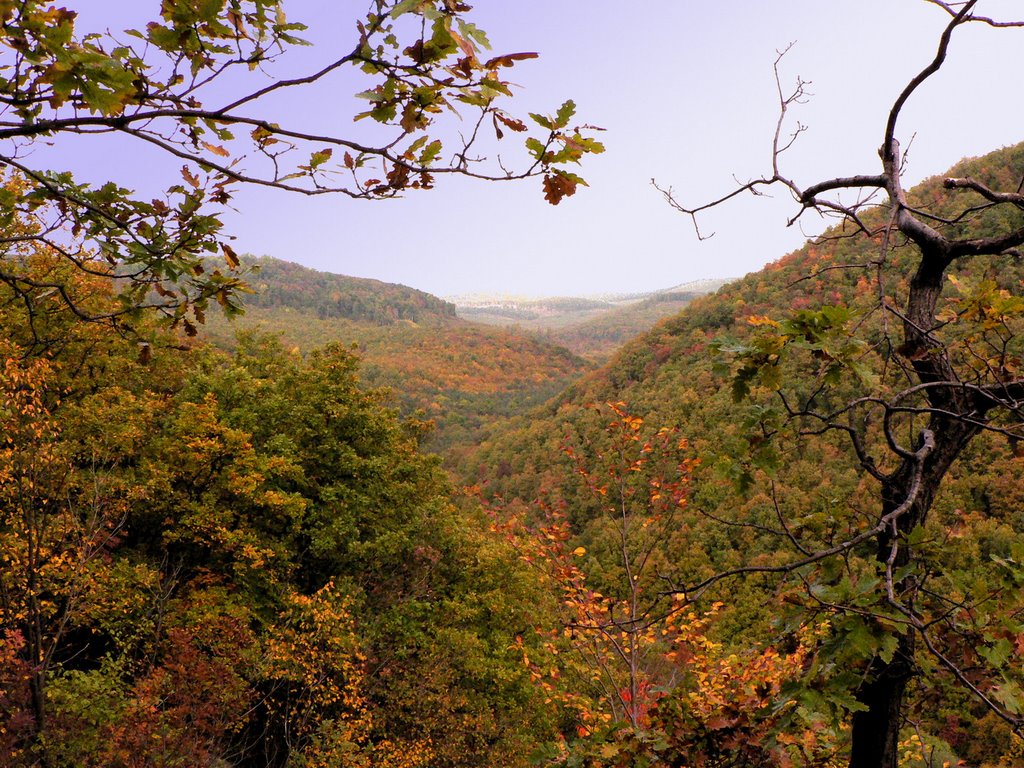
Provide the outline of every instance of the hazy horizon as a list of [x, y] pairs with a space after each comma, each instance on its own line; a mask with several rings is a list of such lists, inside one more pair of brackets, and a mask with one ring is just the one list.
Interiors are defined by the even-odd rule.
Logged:
[[[716, 236], [700, 243], [688, 218], [670, 209], [650, 183], [653, 176], [686, 203], [705, 202], [730, 189], [735, 183], [770, 171], [770, 143], [779, 109], [772, 67], [778, 50], [796, 42], [780, 66], [784, 88], [802, 76], [813, 96], [791, 116], [809, 128], [783, 158], [783, 172], [803, 185], [834, 176], [879, 172], [877, 152], [889, 106], [908, 81], [931, 61], [947, 14], [925, 0], [788, 0], [781, 2], [653, 0], [638, 14], [605, 0], [522, 0], [514, 4], [480, 1], [472, 16], [488, 32], [495, 52], [538, 51], [541, 55], [510, 70], [510, 79], [521, 87], [507, 106], [512, 113], [551, 112], [568, 97], [576, 100], [578, 121], [602, 126], [607, 153], [589, 159], [579, 171], [591, 185], [554, 208], [543, 200], [539, 181], [487, 183], [455, 178], [440, 179], [436, 189], [385, 203], [309, 197], [256, 188], [239, 188], [225, 221], [236, 251], [270, 255], [322, 270], [404, 284], [439, 296], [479, 293], [574, 295], [647, 291], [699, 279], [747, 274], [795, 249], [824, 226], [808, 215], [805, 230], [785, 224], [798, 207], [781, 189], [774, 198], [739, 197], [702, 220], [702, 229]], [[945, 67], [906, 104], [898, 135], [909, 150], [907, 186], [946, 169], [964, 157], [983, 154], [1023, 139], [1020, 100], [1007, 99], [1004, 73], [1015, 71], [1023, 31], [970, 25], [957, 31]], [[100, 182], [112, 176], [127, 186], [164, 188], [177, 177], [179, 162], [142, 147], [90, 138], [89, 153], [70, 140], [61, 152], [80, 178]], [[269, 118], [358, 137], [373, 131], [369, 121], [351, 123], [359, 104], [351, 96], [368, 82], [354, 70], [330, 79], [320, 92], [290, 95], [267, 110]], [[297, 0], [288, 4], [289, 19], [308, 22], [313, 47], [292, 49], [266, 78], [311, 72], [352, 44], [354, 19], [342, 4]], [[81, 12], [81, 28], [136, 26], [157, 10], [157, 1], [111, 0]], [[996, 15], [1013, 7], [1007, 0], [982, 0], [977, 12]], [[501, 145], [511, 149], [519, 139], [507, 135]]]

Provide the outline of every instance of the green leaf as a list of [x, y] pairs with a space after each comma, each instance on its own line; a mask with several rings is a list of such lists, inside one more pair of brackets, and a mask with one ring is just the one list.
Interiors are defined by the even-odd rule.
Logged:
[[484, 108], [489, 106], [493, 100], [494, 96], [489, 92], [485, 92], [485, 89], [463, 89], [455, 98], [461, 102], [472, 106]]
[[443, 146], [441, 140], [434, 140], [425, 147], [419, 158], [420, 165], [427, 166], [437, 158], [441, 151]]
[[999, 668], [1005, 664], [1013, 651], [1013, 647], [1009, 640], [1005, 638], [1001, 638], [994, 644], [990, 646], [983, 646], [978, 649], [978, 653], [990, 664], [994, 667]]
[[892, 662], [897, 648], [899, 640], [896, 635], [887, 633], [880, 638], [878, 644], [878, 654], [880, 659], [887, 664]]
[[462, 19], [458, 19], [458, 23], [459, 29], [462, 35], [469, 38], [483, 49], [490, 50], [491, 46], [486, 34], [483, 30], [479, 29], [475, 24], [465, 21]]
[[529, 113], [529, 117], [535, 122], [541, 126], [549, 130], [554, 130], [554, 125], [550, 119], [542, 115], [535, 113]]
[[928, 535], [923, 526], [917, 524], [907, 535], [907, 544], [910, 546], [915, 547], [923, 543], [927, 539]]
[[494, 79], [486, 78], [480, 81], [480, 86], [484, 89], [508, 96], [512, 96], [512, 92], [506, 83]]
[[413, 154], [418, 151], [426, 144], [430, 137], [423, 135], [416, 139], [406, 150], [407, 153]]
[[576, 106], [573, 100], [567, 100], [557, 111], [554, 123], [554, 128], [564, 128], [575, 113]]
[[536, 159], [541, 159], [545, 151], [545, 146], [538, 139], [531, 137], [526, 139], [525, 146]]
[[1012, 713], [1018, 715], [1022, 713], [1022, 692], [1019, 686], [1011, 682], [1004, 682], [993, 691], [993, 696], [1001, 703]]
[[309, 164], [311, 168], [317, 168], [331, 158], [333, 153], [333, 148], [326, 148], [312, 153]]
[[424, 2], [424, 0], [401, 0], [392, 10], [390, 14], [391, 18], [396, 19], [405, 14], [418, 9]]

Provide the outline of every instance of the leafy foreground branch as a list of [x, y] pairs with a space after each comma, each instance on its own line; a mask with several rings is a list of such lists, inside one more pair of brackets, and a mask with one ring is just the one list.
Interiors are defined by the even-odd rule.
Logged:
[[[36, 289], [48, 289], [47, 300], [65, 303], [81, 319], [106, 321], [125, 329], [138, 319], [140, 310], [155, 310], [191, 334], [212, 299], [229, 311], [237, 311], [238, 261], [219, 219], [238, 185], [257, 185], [305, 195], [336, 194], [375, 201], [433, 187], [438, 177], [455, 174], [494, 182], [542, 176], [545, 198], [555, 205], [585, 181], [567, 169], [590, 153], [604, 151], [588, 126], [570, 127], [576, 106], [569, 100], [551, 115], [531, 114], [527, 123], [502, 106], [512, 93], [503, 72], [537, 54], [526, 52], [492, 54], [486, 34], [470, 20], [470, 6], [453, 0], [371, 2], [365, 17], [354, 19], [350, 38], [328, 52], [316, 71], [283, 77], [290, 49], [303, 44], [304, 24], [288, 19], [282, 0], [235, 0], [203, 3], [175, 0], [161, 3], [159, 16], [142, 28], [117, 33], [78, 29], [76, 11], [32, 0], [0, 3], [0, 165], [7, 170], [7, 183], [0, 197], [0, 224], [7, 232], [1, 240], [0, 278], [26, 305], [36, 300]], [[131, 190], [140, 180], [118, 177], [97, 186], [77, 181], [72, 170], [48, 170], [43, 145], [65, 146], [73, 136], [79, 151], [107, 152], [133, 144], [181, 162], [180, 175], [152, 200]], [[286, 92], [301, 91], [309, 104], [328, 96], [334, 103], [340, 76], [358, 70], [369, 86], [358, 95], [368, 107], [353, 116], [376, 127], [358, 132], [364, 139], [318, 130], [316, 116], [285, 118], [274, 100]], [[61, 281], [33, 278], [21, 263], [43, 247], [83, 273], [119, 276], [118, 302], [97, 315]], [[502, 156], [497, 145], [507, 132], [526, 135], [525, 145]], [[228, 273], [203, 266], [209, 255], [223, 255]]]

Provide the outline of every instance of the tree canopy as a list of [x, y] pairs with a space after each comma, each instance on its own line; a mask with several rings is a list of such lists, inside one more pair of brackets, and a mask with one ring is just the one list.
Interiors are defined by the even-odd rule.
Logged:
[[[512, 641], [515, 628], [529, 625], [541, 599], [532, 580], [471, 510], [459, 510], [437, 459], [419, 451], [422, 424], [401, 420], [385, 405], [386, 394], [360, 385], [355, 357], [336, 345], [302, 358], [268, 337], [247, 336], [232, 357], [207, 349], [176, 349], [140, 362], [133, 341], [64, 313], [63, 347], [26, 355], [31, 335], [3, 339], [0, 384], [0, 760], [5, 766], [211, 765], [312, 766], [424, 766], [523, 765], [530, 751], [556, 738], [556, 718], [533, 688]], [[24, 306], [4, 301], [0, 314], [3, 327], [25, 329]]]
[[[978, 2], [928, 2], [948, 19], [933, 59], [904, 86], [883, 121], [879, 170], [802, 185], [782, 173], [783, 158], [803, 129], [784, 136], [790, 111], [807, 95], [805, 80], [780, 99], [769, 173], [704, 206], [668, 201], [688, 216], [772, 186], [793, 194], [799, 217], [813, 211], [841, 222], [803, 250], [663, 324], [529, 422], [516, 441], [472, 456], [491, 515], [454, 490], [436, 458], [420, 450], [429, 425], [392, 412], [386, 393], [364, 386], [353, 354], [337, 344], [304, 353], [258, 334], [241, 334], [229, 355], [191, 341], [211, 300], [233, 311], [242, 274], [218, 216], [239, 183], [376, 200], [431, 187], [443, 173], [494, 181], [540, 175], [547, 200], [556, 204], [582, 181], [564, 168], [601, 148], [573, 119], [573, 102], [532, 120], [521, 170], [483, 160], [484, 134], [528, 133], [527, 123], [504, 110], [502, 72], [534, 54], [485, 54], [487, 39], [456, 0], [373, 2], [348, 47], [315, 72], [222, 95], [303, 43], [279, 0], [165, 0], [152, 24], [122, 33], [81, 33], [73, 10], [0, 1], [0, 140], [8, 173], [0, 186], [0, 362], [0, 762], [14, 766], [203, 765], [309, 766], [740, 765], [883, 768], [957, 761], [1012, 765], [1024, 743], [1024, 613], [1019, 473], [1024, 424], [1024, 309], [1020, 249], [1024, 242], [1024, 144], [960, 166], [946, 178], [906, 191], [900, 120], [906, 105], [939, 69], [965, 24], [1020, 28], [1024, 22], [977, 15]], [[285, 285], [281, 302], [371, 320], [384, 354], [402, 358], [401, 375], [451, 382], [434, 372], [456, 358], [436, 330], [454, 324], [444, 304], [399, 290], [379, 306], [366, 286], [333, 281], [329, 300]], [[160, 198], [144, 200], [118, 179], [95, 187], [38, 165], [38, 143], [116, 134], [184, 164]], [[380, 142], [309, 133], [260, 112], [278, 93], [315, 85], [348, 66], [369, 79], [360, 118], [380, 132]], [[521, 368], [511, 355], [467, 386], [506, 402]], [[417, 321], [431, 319], [414, 356], [384, 344]], [[453, 145], [443, 119], [458, 114], [473, 130]]]

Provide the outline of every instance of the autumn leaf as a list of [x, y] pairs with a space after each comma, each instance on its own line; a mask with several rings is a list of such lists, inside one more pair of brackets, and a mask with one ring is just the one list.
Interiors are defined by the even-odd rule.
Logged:
[[573, 100], [567, 100], [557, 111], [555, 119], [555, 127], [562, 128], [566, 126], [576, 111], [576, 106]]
[[489, 69], [494, 69], [500, 67], [509, 67], [513, 66], [515, 62], [530, 59], [538, 58], [539, 54], [534, 52], [523, 52], [519, 53], [507, 54], [495, 57], [489, 60], [484, 64], [484, 68]]
[[331, 158], [333, 153], [332, 149], [328, 147], [313, 153], [310, 158], [310, 168], [317, 168]]
[[495, 112], [493, 117], [514, 132], [525, 132], [527, 128], [526, 124], [522, 121], [508, 116], [500, 112]]
[[237, 35], [242, 38], [249, 39], [249, 35], [245, 28], [242, 16], [236, 11], [232, 9], [229, 9], [226, 14], [228, 19], [234, 28]]
[[209, 151], [220, 157], [228, 157], [230, 153], [222, 146], [212, 144], [208, 142], [203, 142], [203, 146]]
[[396, 165], [387, 173], [387, 181], [391, 188], [398, 189], [402, 189], [407, 185], [410, 175], [408, 167], [401, 165]]
[[222, 242], [220, 245], [226, 261], [229, 267], [233, 270], [239, 269], [240, 262], [234, 250], [228, 245]]
[[544, 176], [543, 185], [545, 198], [551, 205], [558, 205], [564, 197], [572, 196], [576, 192], [577, 182], [560, 173], [552, 173]]
[[187, 183], [194, 188], [198, 189], [199, 185], [199, 180], [197, 176], [191, 173], [187, 166], [183, 166], [180, 173]]
[[475, 58], [475, 49], [472, 43], [457, 33], [453, 30], [449, 30], [449, 34], [456, 43], [460, 50], [471, 60]]

